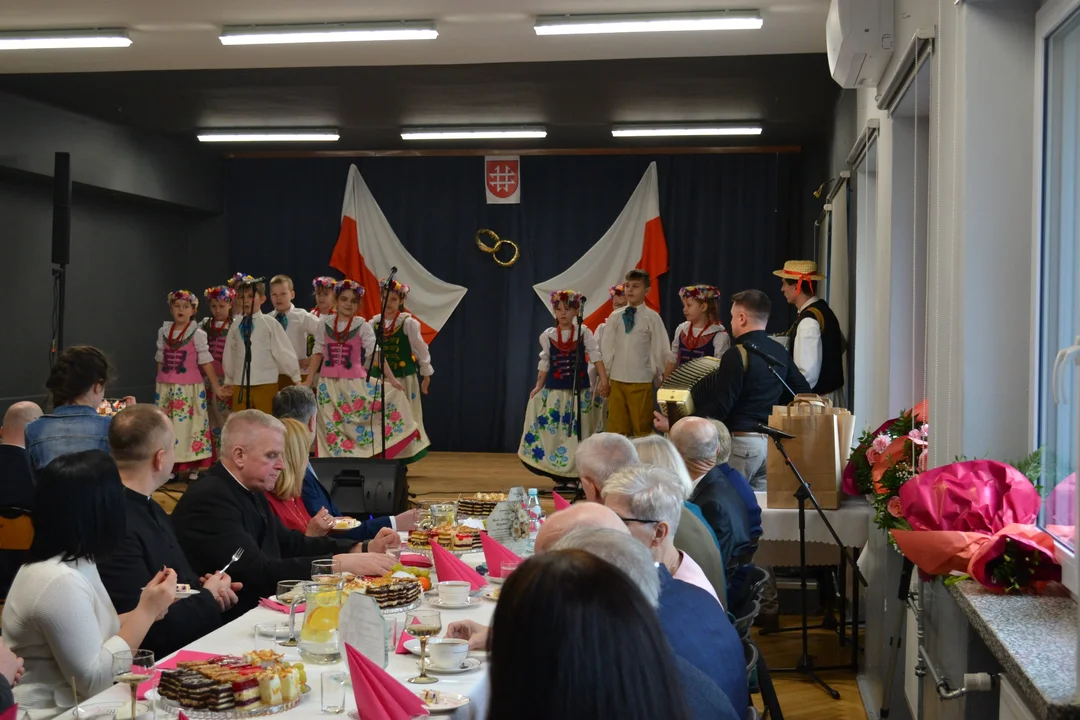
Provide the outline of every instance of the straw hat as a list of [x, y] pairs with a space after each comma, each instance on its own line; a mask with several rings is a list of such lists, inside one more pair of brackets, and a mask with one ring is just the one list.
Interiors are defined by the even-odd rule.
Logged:
[[818, 267], [816, 261], [802, 260], [792, 260], [785, 262], [783, 270], [774, 271], [774, 275], [782, 278], [794, 280], [808, 280], [815, 281], [826, 280], [825, 276], [818, 273]]

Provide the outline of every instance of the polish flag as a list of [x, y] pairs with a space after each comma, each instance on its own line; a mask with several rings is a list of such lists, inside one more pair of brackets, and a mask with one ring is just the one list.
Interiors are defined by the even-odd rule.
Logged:
[[608, 288], [624, 281], [625, 275], [630, 269], [639, 268], [648, 272], [651, 278], [651, 288], [646, 298], [646, 304], [659, 312], [659, 286], [658, 277], [668, 271], [668, 253], [659, 212], [658, 176], [655, 161], [649, 166], [625, 207], [605, 234], [576, 262], [562, 274], [533, 286], [535, 291], [546, 307], [550, 310], [550, 292], [572, 288], [587, 297], [585, 323], [592, 331], [609, 316], [613, 309]]
[[466, 288], [441, 281], [424, 267], [407, 251], [394, 232], [356, 167], [352, 165], [349, 170], [343, 205], [340, 231], [329, 265], [364, 285], [365, 293], [357, 313], [369, 319], [381, 313], [379, 278], [387, 277], [392, 267], [398, 267], [397, 279], [411, 287], [405, 307], [420, 323], [424, 340], [429, 343], [441, 329], [465, 294]]

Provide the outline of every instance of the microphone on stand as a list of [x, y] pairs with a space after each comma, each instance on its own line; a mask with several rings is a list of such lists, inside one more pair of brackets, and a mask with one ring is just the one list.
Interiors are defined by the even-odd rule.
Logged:
[[796, 436], [783, 431], [761, 423], [758, 423], [755, 427], [756, 430], [761, 433], [769, 436], [775, 439], [796, 439]]

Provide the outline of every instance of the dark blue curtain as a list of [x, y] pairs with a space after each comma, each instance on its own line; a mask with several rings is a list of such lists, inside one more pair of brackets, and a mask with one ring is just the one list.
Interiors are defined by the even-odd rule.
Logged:
[[[663, 317], [670, 333], [682, 318], [677, 288], [690, 283], [715, 283], [725, 295], [750, 287], [768, 291], [774, 301], [773, 330], [785, 331], [789, 315], [772, 271], [799, 252], [801, 157], [797, 155], [736, 154], [732, 155], [690, 155], [542, 156], [521, 158], [522, 196], [521, 205], [486, 205], [482, 157], [323, 159], [239, 159], [226, 162], [226, 195], [232, 269], [258, 275], [288, 274], [296, 281], [298, 306], [311, 307], [310, 280], [320, 274], [334, 274], [327, 265], [337, 236], [348, 165], [355, 162], [401, 241], [418, 260], [439, 278], [469, 288], [465, 297], [431, 347], [435, 374], [424, 404], [425, 420], [435, 451], [513, 451], [519, 440], [528, 392], [535, 382], [538, 336], [553, 320], [532, 289], [533, 284], [564, 271], [600, 238], [621, 211], [651, 160], [658, 162], [661, 216], [669, 248], [670, 271], [660, 279]], [[501, 268], [474, 246], [474, 234], [483, 227], [519, 243], [522, 258], [512, 268]]]

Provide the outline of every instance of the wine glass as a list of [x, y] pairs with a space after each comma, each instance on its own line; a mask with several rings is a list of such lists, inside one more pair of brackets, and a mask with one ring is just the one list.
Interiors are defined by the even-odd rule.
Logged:
[[442, 628], [441, 616], [438, 611], [430, 610], [417, 610], [406, 614], [405, 621], [405, 630], [409, 635], [419, 638], [421, 646], [420, 659], [420, 676], [408, 678], [408, 682], [416, 684], [429, 684], [438, 682], [438, 679], [427, 675], [426, 666], [426, 645], [429, 638], [438, 635]]
[[118, 652], [113, 655], [113, 673], [115, 682], [127, 684], [130, 688], [131, 704], [131, 720], [135, 720], [137, 703], [137, 689], [139, 685], [150, 680], [154, 677], [154, 671], [155, 659], [152, 650], [138, 649], [133, 651], [126, 651]]
[[298, 643], [295, 630], [295, 618], [296, 608], [304, 599], [304, 593], [301, 586], [304, 581], [300, 580], [282, 580], [277, 583], [276, 595], [278, 601], [289, 605], [289, 638], [278, 644], [285, 647], [296, 647]]

